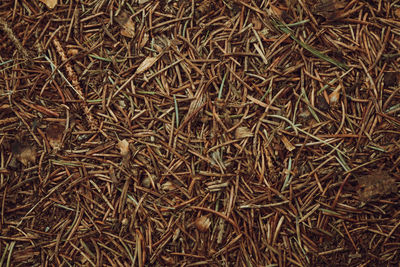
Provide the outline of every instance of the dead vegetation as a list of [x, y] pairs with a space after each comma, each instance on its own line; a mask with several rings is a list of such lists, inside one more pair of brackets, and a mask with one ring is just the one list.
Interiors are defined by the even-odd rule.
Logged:
[[400, 44], [400, 1], [299, 1], [212, 0], [208, 1], [53, 1], [1, 1], [0, 7], [0, 266], [167, 266], [327, 266], [396, 266], [400, 260], [399, 198], [400, 138], [399, 48]]

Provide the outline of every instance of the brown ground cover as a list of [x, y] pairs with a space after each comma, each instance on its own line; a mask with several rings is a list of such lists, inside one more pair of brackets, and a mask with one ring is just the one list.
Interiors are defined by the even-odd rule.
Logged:
[[400, 211], [398, 186], [400, 179], [400, 49], [400, 1], [366, 0], [341, 1], [327, 0], [253, 0], [163, 1], [49, 0], [17, 1], [3, 0], [0, 6], [0, 266], [360, 266], [400, 266]]

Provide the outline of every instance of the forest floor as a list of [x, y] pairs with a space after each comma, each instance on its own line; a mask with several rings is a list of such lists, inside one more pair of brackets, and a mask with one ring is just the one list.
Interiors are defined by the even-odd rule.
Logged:
[[4, 0], [0, 7], [0, 266], [360, 266], [399, 266], [400, 258], [400, 74], [400, 1], [270, 0], [138, 1]]

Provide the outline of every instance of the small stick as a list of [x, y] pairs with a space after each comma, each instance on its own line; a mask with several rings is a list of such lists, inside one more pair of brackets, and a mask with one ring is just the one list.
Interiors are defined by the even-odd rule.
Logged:
[[[91, 114], [89, 109], [85, 98], [81, 87], [78, 81], [77, 75], [76, 74], [72, 67], [70, 62], [67, 62], [65, 65], [69, 79], [72, 81], [72, 86], [75, 91], [78, 95], [81, 100], [82, 100], [81, 104], [88, 121], [91, 128], [93, 130], [98, 128], [98, 123]], [[52, 39], [54, 46], [55, 44], [56, 49], [62, 60], [63, 61], [67, 61], [68, 59], [57, 37], [55, 36], [53, 40]]]

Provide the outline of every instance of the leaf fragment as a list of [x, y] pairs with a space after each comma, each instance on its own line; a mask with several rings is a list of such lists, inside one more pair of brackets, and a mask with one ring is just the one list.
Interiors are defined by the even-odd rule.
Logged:
[[357, 178], [359, 185], [358, 193], [360, 197], [361, 201], [365, 202], [369, 201], [374, 198], [381, 196], [385, 196], [392, 193], [397, 192], [397, 188], [396, 181], [393, 177], [390, 176], [388, 172], [384, 171], [375, 171], [370, 174], [366, 176], [362, 176]]
[[253, 134], [248, 127], [244, 126], [240, 127], [238, 127], [235, 132], [235, 136], [237, 139], [241, 139], [249, 137], [253, 137]]
[[329, 95], [329, 98], [330, 104], [333, 104], [337, 103], [340, 97], [340, 93], [342, 88], [341, 89], [341, 85], [338, 85], [334, 91]]
[[202, 232], [206, 232], [209, 228], [211, 224], [211, 220], [210, 220], [209, 216], [205, 215], [196, 219], [195, 224], [196, 228], [200, 231]]
[[144, 33], [144, 34], [140, 42], [138, 47], [140, 48], [138, 49], [141, 49], [145, 46], [149, 39], [149, 35], [148, 33]]
[[127, 22], [123, 25], [123, 29], [121, 31], [121, 35], [122, 35], [129, 38], [133, 38], [135, 35], [135, 26], [131, 18], [129, 18]]
[[146, 71], [152, 67], [157, 60], [159, 58], [155, 57], [147, 57], [139, 66], [136, 71], [136, 74], [140, 74]]
[[122, 28], [120, 32], [121, 34], [122, 35], [129, 38], [133, 38], [135, 35], [135, 24], [130, 16], [125, 12], [121, 12], [116, 19], [116, 20], [121, 27]]
[[62, 142], [65, 126], [60, 124], [52, 124], [47, 127], [46, 132], [47, 138], [51, 147], [56, 150], [59, 150], [62, 146]]
[[53, 9], [57, 4], [58, 0], [38, 0], [41, 2], [45, 4], [48, 8]]
[[282, 135], [281, 137], [280, 135], [281, 140], [285, 147], [289, 152], [293, 151], [295, 148], [295, 146], [288, 140], [286, 136]]
[[124, 140], [119, 141], [117, 145], [118, 149], [119, 149], [121, 154], [123, 157], [127, 157], [129, 153], [129, 143], [126, 139], [122, 139]]
[[22, 163], [25, 167], [29, 165], [29, 163], [35, 163], [37, 155], [35, 148], [31, 146], [28, 144], [22, 144], [18, 142], [14, 142], [11, 147], [12, 151], [15, 156], [16, 159]]
[[328, 20], [332, 20], [338, 17], [341, 13], [341, 9], [342, 9], [346, 6], [346, 2], [344, 2], [336, 0], [319, 0], [312, 8], [312, 12], [323, 17]]

